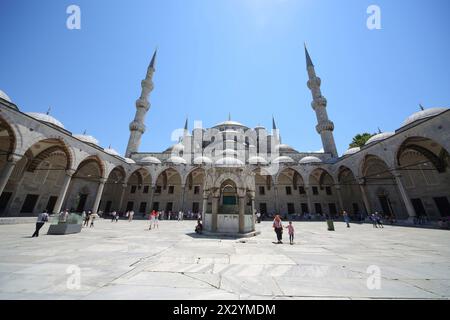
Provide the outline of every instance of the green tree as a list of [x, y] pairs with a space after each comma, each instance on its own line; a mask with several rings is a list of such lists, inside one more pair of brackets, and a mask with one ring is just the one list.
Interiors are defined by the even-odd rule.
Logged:
[[361, 147], [363, 147], [368, 140], [373, 136], [376, 134], [365, 133], [361, 133], [363, 134], [357, 134], [353, 139], [351, 145], [350, 143], [350, 148]]

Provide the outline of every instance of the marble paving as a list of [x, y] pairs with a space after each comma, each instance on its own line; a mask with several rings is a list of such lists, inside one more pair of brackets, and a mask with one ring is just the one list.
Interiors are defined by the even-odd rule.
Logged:
[[384, 229], [375, 229], [370, 225], [353, 225], [348, 230], [342, 222], [336, 223], [336, 232], [328, 232], [324, 222], [295, 222], [296, 234], [295, 244], [291, 246], [287, 241], [281, 245], [274, 244], [275, 236], [268, 221], [256, 226], [262, 233], [256, 237], [245, 239], [224, 239], [196, 236], [193, 232], [195, 221], [162, 221], [158, 230], [148, 230], [148, 221], [140, 221], [112, 223], [108, 220], [99, 220], [93, 228], [84, 228], [80, 234], [63, 236], [46, 236], [48, 225], [43, 227], [40, 238], [30, 238], [34, 228], [32, 224], [0, 225], [0, 299], [129, 299], [133, 300], [150, 299], [227, 299], [232, 300], [261, 299], [450, 299], [450, 231], [388, 226]]

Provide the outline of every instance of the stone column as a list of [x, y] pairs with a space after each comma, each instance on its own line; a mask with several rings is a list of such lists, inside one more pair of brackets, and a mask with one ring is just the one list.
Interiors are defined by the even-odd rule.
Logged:
[[64, 203], [69, 186], [74, 173], [75, 173], [75, 170], [66, 170], [66, 172], [62, 186], [56, 203], [53, 209], [53, 213], [56, 214], [60, 213], [62, 208], [63, 203]]
[[278, 186], [276, 185], [274, 185], [275, 199], [275, 214], [280, 214], [279, 210], [278, 195]]
[[185, 191], [186, 185], [181, 185], [181, 209], [179, 209], [183, 212], [184, 212], [185, 196]]
[[307, 197], [308, 207], [308, 213], [313, 213], [313, 209], [314, 211], [312, 200], [311, 187], [305, 185], [305, 189]]
[[255, 215], [255, 191], [251, 191], [250, 194], [251, 201], [251, 205], [252, 223], [252, 231], [256, 230], [255, 229], [256, 218]]
[[372, 211], [370, 203], [368, 198], [367, 195], [364, 181], [361, 178], [359, 181], [359, 185], [361, 192], [364, 204], [366, 208], [366, 213], [367, 215], [371, 215]]
[[245, 207], [246, 203], [245, 202], [246, 198], [244, 195], [243, 197], [239, 197], [239, 233], [244, 233], [245, 221]]
[[407, 194], [406, 190], [405, 189], [401, 180], [401, 175], [398, 171], [394, 171], [393, 174], [395, 178], [396, 183], [400, 192], [401, 196], [406, 208], [407, 212], [409, 216], [409, 220], [413, 220], [416, 215], [416, 213], [411, 201]]
[[99, 185], [98, 187], [96, 196], [92, 210], [92, 213], [96, 213], [98, 212], [98, 208], [100, 203], [104, 188], [106, 181], [107, 180], [103, 178], [101, 179], [100, 180]]
[[121, 185], [122, 187], [120, 199], [119, 204], [117, 209], [119, 209], [116, 211], [121, 212], [122, 204], [123, 206], [123, 201], [125, 194], [126, 189], [127, 187], [127, 183], [126, 185], [125, 183]]
[[217, 227], [218, 217], [217, 218], [218, 213], [219, 201], [220, 197], [218, 196], [213, 196], [212, 203], [212, 225], [211, 229], [213, 232], [217, 231], [218, 225]]
[[150, 189], [150, 207], [149, 205], [150, 212], [153, 211], [153, 204], [154, 196], [156, 188], [156, 185], [152, 185]]
[[339, 185], [337, 185], [335, 186], [337, 193], [340, 209], [340, 211], [343, 211], [344, 209], [344, 205], [341, 192], [341, 186]]
[[15, 155], [9, 155], [9, 156], [5, 165], [1, 173], [0, 174], [0, 195], [2, 194], [13, 171], [17, 163], [22, 157], [23, 156]]
[[203, 194], [202, 211], [202, 215], [204, 219], [204, 216], [207, 210], [208, 202], [208, 195], [204, 193]]

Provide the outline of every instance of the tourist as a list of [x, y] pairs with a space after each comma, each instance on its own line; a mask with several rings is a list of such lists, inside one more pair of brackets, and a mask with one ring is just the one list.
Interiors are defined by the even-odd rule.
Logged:
[[195, 228], [195, 232], [198, 234], [202, 234], [203, 228], [200, 218], [199, 220], [198, 218], [197, 223], [197, 224]]
[[59, 218], [59, 222], [62, 223], [66, 223], [69, 215], [69, 211], [67, 208], [66, 210], [60, 213]]
[[258, 210], [256, 213], [257, 223], [261, 223], [261, 214]]
[[290, 245], [293, 245], [294, 244], [293, 240], [294, 242], [294, 235], [295, 231], [293, 226], [292, 221], [289, 221], [289, 223], [287, 227], [286, 227], [288, 230], [289, 237], [290, 243]]
[[111, 214], [111, 222], [117, 221], [116, 220], [116, 215], [117, 215], [116, 211], [113, 211]]
[[83, 222], [86, 218], [86, 213], [87, 212], [83, 211], [81, 217], [81, 219]]
[[375, 216], [376, 224], [382, 228], [384, 228], [384, 226], [382, 220], [382, 216], [377, 212], [376, 211]]
[[154, 222], [155, 223], [155, 227], [159, 229], [159, 221], [160, 213], [162, 212], [158, 211], [157, 210]]
[[83, 226], [86, 227], [88, 226], [90, 219], [91, 211], [88, 211], [88, 213], [85, 217]]
[[343, 212], [343, 216], [344, 220], [347, 225], [347, 228], [350, 228], [350, 218], [347, 212], [344, 210]]
[[182, 221], [183, 219], [183, 212], [180, 210], [178, 214], [178, 221]]
[[281, 219], [279, 215], [277, 214], [274, 219], [273, 223], [273, 227], [275, 232], [277, 236], [278, 244], [282, 244], [282, 236], [283, 228]]
[[373, 228], [378, 228], [376, 217], [376, 214], [378, 214], [377, 212], [374, 214], [375, 213], [371, 214], [370, 218], [373, 224]]
[[39, 231], [45, 223], [46, 222], [48, 221], [49, 216], [47, 212], [47, 210], [45, 210], [45, 211], [40, 214], [39, 214], [37, 219], [35, 232], [33, 233], [32, 237], [38, 237], [39, 235]]
[[154, 221], [156, 215], [156, 211], [154, 210], [150, 213], [149, 218], [150, 222], [149, 229], [150, 230], [152, 229], [152, 225], [154, 224], [153, 220]]
[[96, 213], [92, 213], [91, 215], [90, 213], [90, 228], [94, 227], [94, 223], [95, 219], [99, 217], [100, 216]]
[[128, 220], [130, 223], [133, 219], [134, 217], [134, 213], [135, 214], [133, 210], [131, 211], [130, 211], [128, 216]]

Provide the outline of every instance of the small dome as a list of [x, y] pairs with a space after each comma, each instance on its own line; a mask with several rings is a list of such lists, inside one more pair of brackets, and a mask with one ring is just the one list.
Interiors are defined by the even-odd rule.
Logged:
[[1, 98], [11, 103], [12, 103], [11, 99], [10, 98], [4, 91], [0, 90], [0, 98]]
[[184, 146], [183, 144], [179, 143], [177, 144], [175, 144], [172, 148], [172, 152], [178, 152], [183, 151], [185, 147]]
[[257, 126], [253, 129], [256, 130], [265, 130], [266, 128], [262, 126]]
[[179, 164], [187, 164], [186, 160], [180, 157], [176, 156], [174, 156], [170, 157], [170, 158], [166, 160], [166, 163]]
[[236, 158], [230, 157], [223, 157], [225, 158], [221, 158], [215, 162], [216, 165], [223, 166], [243, 166], [244, 164], [242, 161]]
[[149, 156], [143, 158], [139, 160], [138, 161], [138, 162], [146, 164], [161, 164], [161, 161], [155, 157]]
[[356, 153], [360, 151], [360, 147], [355, 147], [353, 148], [349, 148], [343, 155], [343, 156], [350, 155]]
[[313, 156], [307, 156], [303, 158], [298, 162], [301, 164], [307, 164], [316, 163], [320, 163], [323, 161], [317, 157]]
[[74, 137], [84, 142], [96, 145], [100, 144], [99, 143], [99, 141], [97, 139], [90, 135], [79, 134], [75, 134]]
[[227, 156], [232, 156], [237, 155], [237, 151], [236, 151], [233, 149], [226, 149], [221, 153]]
[[203, 164], [211, 164], [212, 162], [212, 161], [209, 157], [201, 156], [194, 159], [194, 164], [198, 165]]
[[48, 123], [64, 129], [64, 127], [62, 123], [53, 117], [49, 115], [43, 113], [27, 112], [26, 114], [36, 119], [36, 120]]
[[248, 161], [251, 164], [267, 164], [267, 160], [264, 158], [260, 156], [252, 156], [254, 157], [250, 157]]
[[396, 133], [392, 132], [382, 132], [384, 133], [380, 133], [373, 136], [365, 143], [365, 145], [369, 145], [369, 144], [384, 140], [394, 135]]
[[115, 150], [111, 148], [107, 148], [103, 150], [105, 151], [105, 152], [111, 155], [116, 156], [120, 156], [120, 154]]
[[415, 113], [409, 116], [404, 122], [402, 126], [405, 126], [419, 120], [428, 118], [439, 114], [450, 109], [446, 108], [430, 108]]
[[129, 164], [135, 164], [136, 163], [133, 159], [129, 158], [125, 158], [125, 162]]
[[293, 163], [294, 161], [291, 157], [285, 156], [281, 156], [276, 158], [271, 162], [276, 164], [283, 163]]
[[275, 148], [276, 151], [284, 152], [288, 152], [295, 151], [292, 147], [286, 144], [278, 144], [280, 145], [276, 145]]

